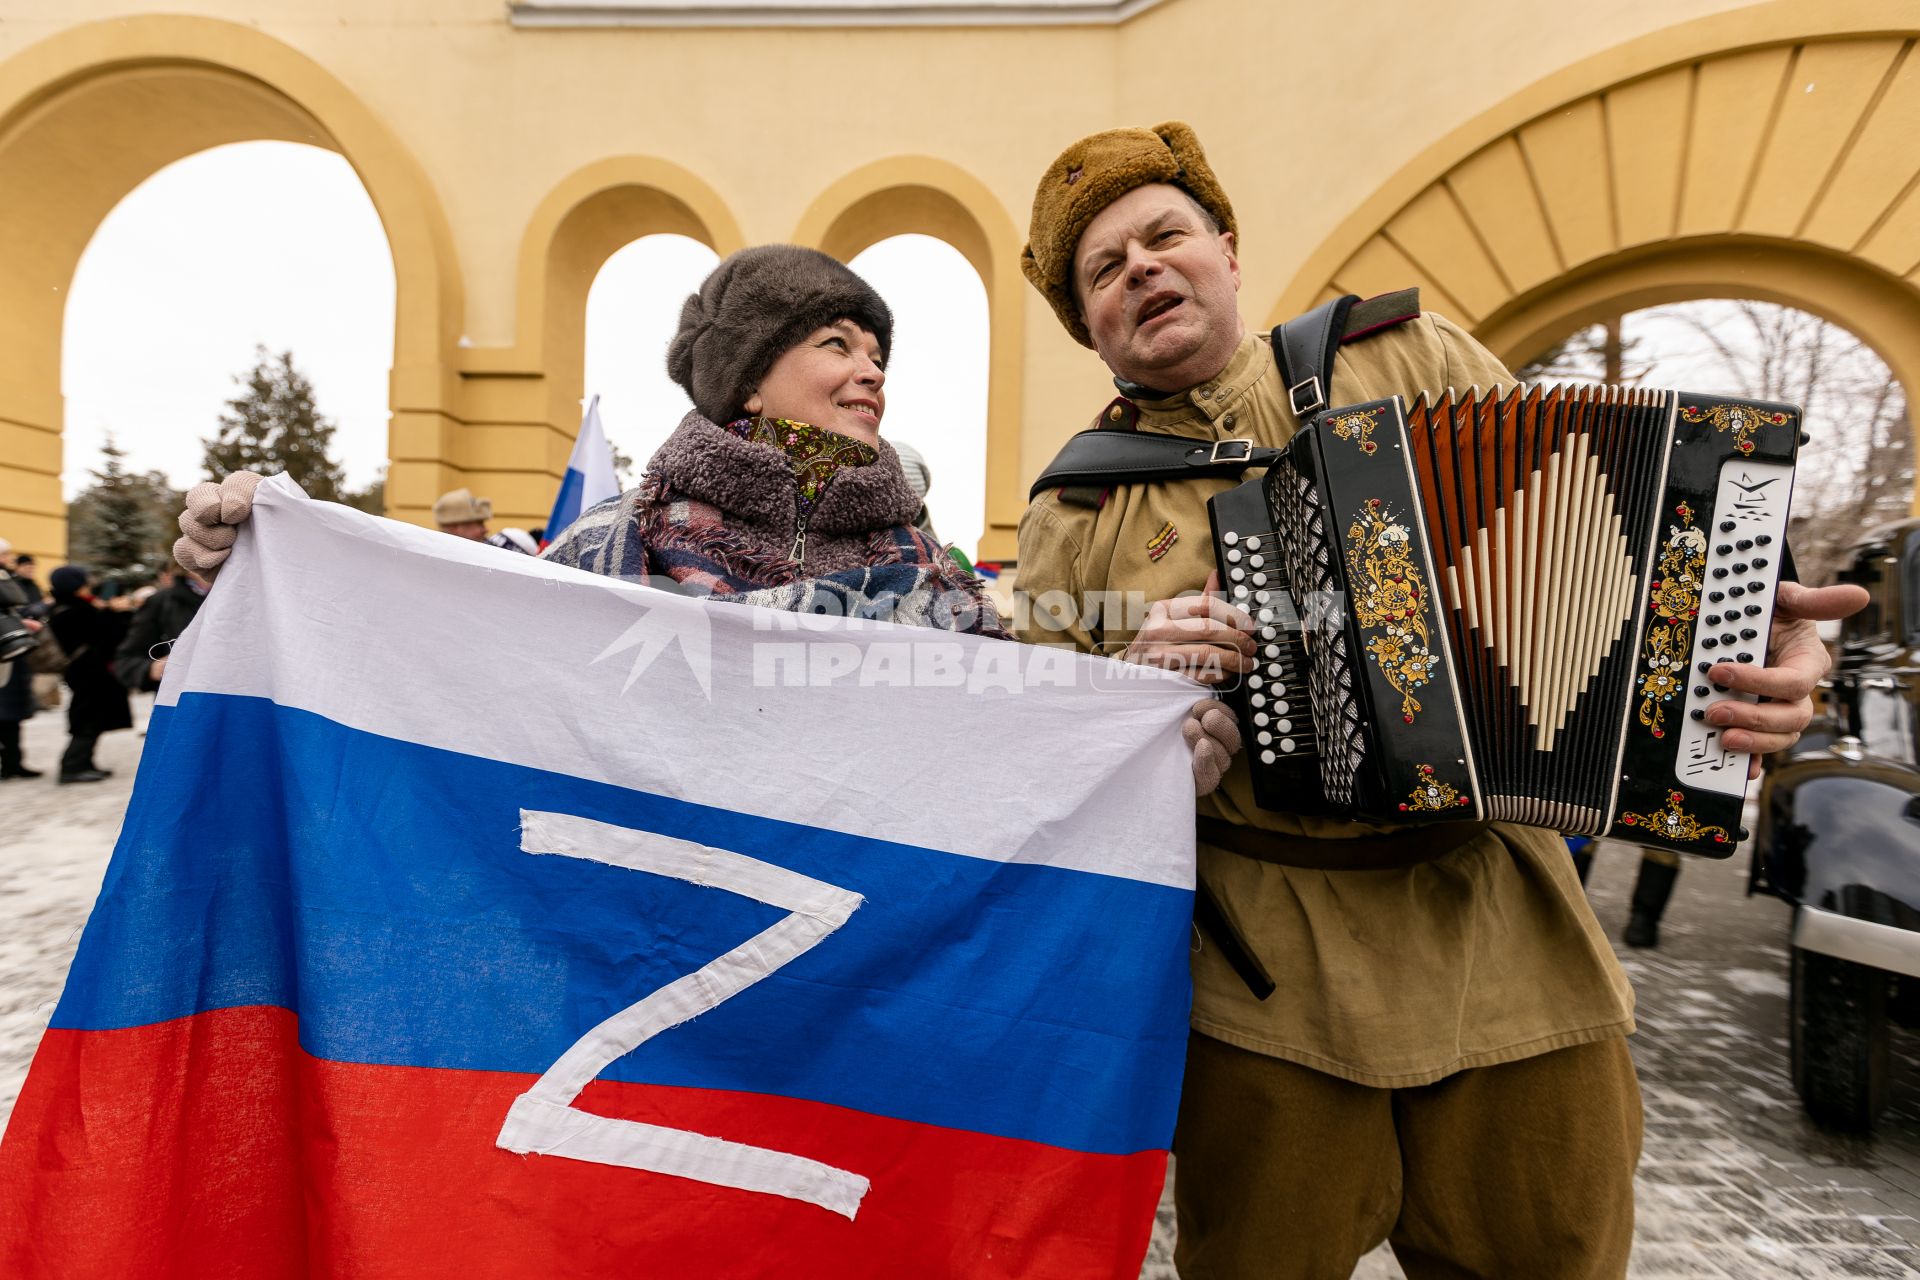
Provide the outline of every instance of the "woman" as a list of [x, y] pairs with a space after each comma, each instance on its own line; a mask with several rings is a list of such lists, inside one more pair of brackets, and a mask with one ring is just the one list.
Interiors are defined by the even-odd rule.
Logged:
[[[546, 549], [546, 558], [593, 572], [778, 609], [857, 616], [1004, 637], [1001, 621], [976, 580], [912, 523], [921, 503], [892, 447], [879, 437], [893, 316], [880, 296], [847, 266], [816, 250], [778, 245], [741, 250], [723, 261], [686, 302], [668, 352], [668, 371], [695, 405], [651, 460], [639, 486], [584, 513]], [[207, 576], [221, 563], [250, 507], [257, 476], [241, 473], [190, 492], [175, 555], [188, 568]], [[1187, 724], [1198, 789], [1211, 790], [1239, 742], [1229, 714], [1209, 700]]]
[[70, 660], [62, 676], [72, 692], [69, 708], [70, 743], [60, 762], [59, 783], [99, 782], [112, 775], [96, 766], [93, 754], [99, 737], [106, 732], [133, 727], [128, 692], [112, 672], [111, 659], [128, 629], [128, 614], [99, 606], [89, 591], [91, 579], [85, 567], [70, 565], [54, 570], [50, 576], [53, 607], [47, 621]]
[[652, 458], [640, 486], [583, 514], [544, 552], [548, 559], [612, 576], [640, 579], [729, 600], [797, 611], [841, 613], [1004, 637], [999, 618], [975, 580], [913, 523], [921, 503], [891, 445], [879, 438], [893, 321], [887, 305], [866, 282], [827, 254], [792, 246], [764, 246], [732, 254], [687, 300], [668, 352], [668, 370], [696, 405]]

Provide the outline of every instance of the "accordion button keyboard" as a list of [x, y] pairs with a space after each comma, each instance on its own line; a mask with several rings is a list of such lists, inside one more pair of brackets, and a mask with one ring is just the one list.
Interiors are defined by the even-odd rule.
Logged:
[[1724, 462], [1714, 493], [1714, 527], [1735, 537], [1702, 540], [1695, 546], [1711, 546], [1704, 577], [1715, 589], [1704, 594], [1714, 604], [1724, 597], [1732, 600], [1714, 623], [1702, 617], [1703, 633], [1696, 635], [1690, 658], [1709, 679], [1700, 685], [1688, 685], [1674, 765], [1674, 783], [1731, 797], [1745, 793], [1749, 756], [1722, 746], [1722, 731], [1707, 713], [1721, 701], [1754, 701], [1754, 695], [1739, 692], [1710, 677], [1716, 663], [1752, 664], [1759, 659], [1779, 560], [1753, 551], [1771, 546], [1784, 535], [1792, 474], [1791, 463], [1743, 459]]

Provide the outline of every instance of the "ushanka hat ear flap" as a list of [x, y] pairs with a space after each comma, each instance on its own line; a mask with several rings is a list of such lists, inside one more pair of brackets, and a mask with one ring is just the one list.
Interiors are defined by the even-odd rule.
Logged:
[[893, 323], [892, 313], [878, 293], [851, 269], [823, 252], [791, 245], [769, 245], [740, 250], [720, 263], [683, 305], [679, 325], [666, 353], [668, 374], [685, 390], [698, 412], [712, 422], [723, 423], [736, 417], [779, 356], [814, 330], [847, 318], [877, 336], [884, 360], [890, 352]]
[[1132, 128], [1110, 130], [1085, 137], [1066, 148], [1045, 173], [1035, 193], [1029, 237], [1020, 265], [1030, 282], [1045, 297], [1068, 332], [1084, 346], [1093, 346], [1072, 283], [1074, 256], [1080, 238], [1094, 218], [1111, 203], [1138, 187], [1159, 183], [1177, 186], [1191, 194], [1218, 222], [1222, 231], [1237, 234], [1237, 225], [1230, 202], [1207, 161], [1196, 135], [1187, 124], [1175, 121], [1150, 129]]

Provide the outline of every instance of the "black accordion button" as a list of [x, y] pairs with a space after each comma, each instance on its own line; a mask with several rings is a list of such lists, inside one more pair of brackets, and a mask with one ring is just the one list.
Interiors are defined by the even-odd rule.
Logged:
[[1710, 626], [1717, 625], [1721, 619], [1719, 614], [1709, 614], [1703, 620], [1705, 625]]
[[1715, 664], [1710, 661], [1701, 661], [1698, 665], [1698, 670], [1703, 674], [1709, 673]]
[[1755, 569], [1763, 569], [1767, 567], [1769, 563], [1768, 559], [1762, 557], [1753, 559], [1752, 564]]
[[[1715, 547], [1715, 554], [1724, 556], [1733, 553], [1734, 547], [1730, 544], [1721, 544]], [[1229, 558], [1233, 558], [1231, 554]]]
[[1691, 718], [1696, 721], [1703, 721], [1705, 718], [1705, 710], [1697, 708], [1690, 712]]
[[1763, 546], [1770, 545], [1773, 540], [1771, 535], [1762, 534], [1755, 539], [1756, 545]]
[[1746, 595], [1746, 589], [1738, 584], [1729, 588], [1729, 594], [1736, 598]]
[[1705, 685], [1694, 687], [1693, 693], [1696, 697], [1705, 697], [1709, 695], [1709, 688]]
[[1728, 645], [1732, 645], [1735, 641], [1736, 637], [1732, 632], [1722, 634], [1720, 638], [1721, 642]]
[[1755, 544], [1753, 540], [1749, 539], [1741, 539], [1735, 544], [1737, 549], [1744, 552], [1751, 549]]
[[1713, 591], [1708, 593], [1708, 599], [1717, 604], [1726, 598], [1725, 593], [1721, 591]]
[[1732, 572], [1736, 574], [1743, 574], [1748, 571], [1749, 566], [1746, 562], [1737, 563], [1732, 566]]
[[1718, 647], [1719, 641], [1713, 637], [1704, 637], [1701, 642], [1703, 648], [1712, 649]]
[[1721, 532], [1732, 532], [1737, 526], [1735, 521], [1728, 519], [1721, 522], [1718, 527]]
[[1717, 579], [1721, 579], [1728, 576], [1728, 569], [1723, 566], [1714, 568], [1711, 572], [1713, 577]]
[[1740, 632], [1741, 638], [1749, 640], [1757, 638], [1758, 632], [1753, 628], [1743, 628]]
[[1755, 604], [1750, 604], [1744, 607], [1744, 614], [1750, 617], [1759, 616], [1763, 611], [1762, 606]]
[[1747, 589], [1750, 593], [1758, 595], [1763, 593], [1766, 585], [1762, 582], [1754, 581], [1747, 584]]
[[1743, 663], [1749, 663], [1753, 661], [1753, 654], [1744, 652], [1736, 655], [1736, 661]]

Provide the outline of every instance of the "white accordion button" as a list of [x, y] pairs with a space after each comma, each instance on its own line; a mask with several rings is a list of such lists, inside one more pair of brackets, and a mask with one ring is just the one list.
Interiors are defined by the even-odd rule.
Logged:
[[1262, 555], [1255, 554], [1250, 557], [1248, 562], [1252, 567], [1257, 568], [1263, 567], [1265, 563], [1265, 559]]
[[1268, 745], [1273, 741], [1273, 734], [1263, 731], [1256, 734], [1256, 741], [1263, 746]]
[[1282, 719], [1275, 726], [1278, 732], [1285, 734], [1291, 732], [1293, 727], [1290, 720], [1286, 719]]
[[1264, 726], [1269, 723], [1270, 717], [1264, 712], [1257, 712], [1252, 716], [1253, 722], [1256, 726]]
[[1270, 765], [1276, 762], [1277, 758], [1276, 754], [1270, 750], [1260, 752], [1260, 758], [1262, 763]]
[[1290, 704], [1284, 700], [1280, 700], [1274, 704], [1274, 712], [1277, 714], [1286, 714], [1290, 709]]
[[1280, 647], [1276, 644], [1270, 644], [1264, 647], [1264, 655], [1269, 658], [1278, 659], [1281, 655]]
[[1258, 537], [1250, 537], [1246, 539], [1246, 546], [1249, 551], [1255, 551], [1259, 550], [1262, 544]]
[[1246, 573], [1244, 569], [1235, 567], [1229, 571], [1229, 576], [1232, 581], [1239, 582], [1246, 578]]
[[1231, 548], [1239, 542], [1239, 535], [1232, 531], [1228, 531], [1223, 536], [1222, 541]]
[[1251, 689], [1257, 690], [1261, 688], [1264, 682], [1262, 678], [1258, 674], [1248, 676], [1247, 681], [1247, 686]]
[[1254, 693], [1251, 698], [1251, 705], [1257, 708], [1266, 705], [1267, 699], [1264, 694]]
[[1293, 752], [1296, 748], [1296, 742], [1291, 738], [1283, 738], [1279, 744], [1282, 752], [1289, 753]]
[[1264, 586], [1268, 581], [1267, 575], [1263, 572], [1255, 572], [1252, 577], [1252, 581], [1255, 586]]
[[1271, 641], [1278, 639], [1278, 633], [1276, 628], [1268, 626], [1262, 628], [1260, 634], [1262, 639]]

